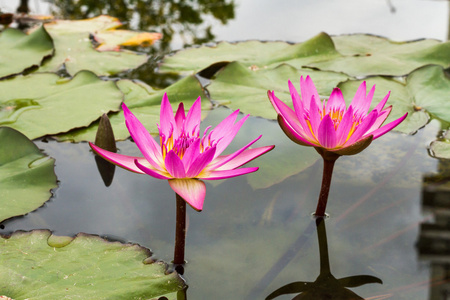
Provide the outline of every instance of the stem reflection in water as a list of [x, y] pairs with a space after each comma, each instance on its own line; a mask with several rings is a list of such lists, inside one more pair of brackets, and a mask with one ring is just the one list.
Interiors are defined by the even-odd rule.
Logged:
[[314, 282], [299, 281], [290, 283], [276, 290], [266, 297], [266, 300], [270, 300], [282, 295], [294, 293], [301, 293], [293, 298], [293, 300], [304, 300], [309, 299], [313, 300], [324, 299], [364, 299], [347, 288], [352, 287], [357, 287], [365, 284], [374, 283], [382, 283], [381, 279], [368, 275], [359, 275], [346, 277], [338, 279], [331, 274], [328, 251], [327, 237], [326, 235], [325, 220], [322, 216], [315, 219], [317, 229], [317, 233], [319, 245], [320, 261], [320, 274]]

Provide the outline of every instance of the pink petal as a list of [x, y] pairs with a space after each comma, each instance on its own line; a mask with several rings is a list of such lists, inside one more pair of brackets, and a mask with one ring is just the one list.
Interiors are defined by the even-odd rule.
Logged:
[[352, 127], [353, 123], [353, 107], [349, 106], [348, 110], [345, 112], [339, 125], [336, 131], [337, 145], [338, 146], [340, 146], [344, 144]]
[[268, 146], [260, 147], [252, 149], [248, 149], [242, 152], [237, 156], [230, 160], [228, 158], [229, 155], [221, 157], [218, 158], [227, 162], [223, 164], [218, 168], [216, 169], [217, 171], [222, 170], [228, 170], [235, 169], [241, 166], [262, 155], [272, 150], [275, 146], [271, 145], [273, 146]]
[[326, 105], [325, 114], [328, 114], [333, 111], [341, 111], [345, 112], [346, 108], [346, 104], [342, 93], [340, 89], [338, 88], [334, 88], [328, 100]]
[[211, 140], [217, 140], [221, 138], [229, 132], [231, 127], [233, 126], [238, 114], [239, 114], [239, 110], [237, 110], [233, 112], [218, 124], [211, 132]]
[[198, 97], [189, 110], [186, 119], [185, 129], [189, 134], [194, 135], [194, 130], [199, 130], [201, 119], [201, 97]]
[[191, 178], [193, 178], [197, 176], [213, 159], [216, 151], [216, 147], [212, 147], [207, 150], [201, 154], [190, 164], [189, 168], [186, 173], [186, 177]]
[[278, 114], [282, 116], [289, 125], [291, 127], [299, 134], [304, 136], [310, 139], [315, 139], [305, 120], [304, 111], [302, 107], [297, 108], [302, 111], [295, 112], [288, 106], [283, 102], [276, 97], [273, 92], [271, 94], [269, 91], [268, 95], [274, 107]]
[[176, 112], [175, 117], [174, 117], [177, 128], [180, 129], [183, 127], [184, 122], [186, 118], [185, 115], [184, 104], [182, 103], [180, 103]]
[[[224, 127], [224, 124], [220, 123], [216, 128], [212, 130], [211, 135], [211, 139], [215, 141], [217, 140], [215, 157], [219, 156], [226, 148], [229, 145], [236, 135], [245, 121], [248, 119], [249, 115], [246, 115], [230, 128], [231, 127]], [[219, 131], [216, 131], [219, 126]]]
[[288, 83], [289, 89], [293, 103], [294, 109], [298, 116], [298, 112], [300, 111], [303, 111], [303, 104], [301, 100], [300, 96], [296, 89], [290, 80], [288, 80]]
[[373, 134], [373, 139], [375, 139], [383, 135], [388, 132], [394, 128], [398, 125], [407, 117], [408, 113], [406, 113], [406, 114], [399, 118], [400, 119], [395, 120], [376, 130], [370, 133], [372, 136]]
[[172, 179], [172, 177], [167, 173], [162, 173], [162, 172], [158, 170], [152, 169], [141, 164], [141, 162], [136, 159], [134, 162], [137, 167], [144, 173], [155, 178], [160, 179], [166, 180], [168, 179]]
[[199, 179], [212, 180], [217, 180], [229, 178], [243, 175], [257, 171], [260, 168], [256, 167], [251, 167], [249, 168], [244, 168], [229, 170], [221, 170], [204, 172], [205, 174], [200, 173]]
[[375, 110], [372, 110], [357, 127], [353, 133], [344, 145], [345, 146], [349, 146], [359, 140], [365, 135], [375, 122], [379, 113]]
[[301, 98], [304, 105], [304, 109], [309, 110], [311, 109], [311, 105], [313, 101], [314, 102], [317, 108], [322, 106], [319, 95], [315, 86], [312, 80], [309, 75], [308, 75], [304, 81], [302, 76], [301, 75], [300, 82]]
[[320, 124], [318, 131], [318, 140], [321, 146], [325, 148], [330, 149], [335, 148], [337, 143], [336, 133], [333, 122], [330, 116], [329, 114], [325, 115]]
[[373, 85], [371, 89], [367, 95], [365, 99], [364, 104], [361, 108], [360, 114], [365, 115], [368, 113], [372, 100], [374, 95], [375, 89], [375, 85]]
[[309, 113], [311, 128], [312, 135], [316, 138], [317, 138], [319, 126], [321, 123], [322, 118], [319, 111], [320, 108], [317, 106], [315, 101], [312, 101]]
[[123, 109], [125, 118], [125, 122], [129, 132], [142, 154], [153, 167], [162, 170], [163, 163], [163, 159], [160, 151], [160, 147], [150, 134], [145, 128], [139, 120], [130, 111], [125, 104], [121, 104]]
[[176, 123], [174, 117], [172, 108], [168, 98], [167, 93], [164, 93], [161, 104], [160, 117], [160, 129], [165, 137], [166, 138], [168, 138], [173, 131], [174, 135], [174, 139], [178, 138], [178, 131], [174, 130], [175, 129], [174, 127]]
[[318, 143], [316, 144], [313, 142], [306, 139], [306, 138], [295, 131], [284, 118], [283, 116], [279, 115], [278, 116], [278, 122], [281, 128], [286, 135], [294, 142], [304, 146], [311, 146], [315, 147], [316, 146], [320, 146]]
[[204, 183], [200, 180], [196, 179], [172, 179], [167, 181], [172, 189], [180, 196], [194, 209], [198, 211], [202, 211], [206, 192], [206, 188]]
[[200, 155], [200, 144], [201, 140], [198, 138], [191, 144], [185, 152], [183, 157], [182, 160], [185, 170], [188, 170], [193, 161]]
[[363, 81], [358, 88], [352, 101], [350, 105], [354, 108], [355, 113], [361, 111], [365, 104], [366, 96], [366, 81]]
[[206, 168], [209, 170], [213, 170], [219, 168], [219, 167], [233, 159], [261, 138], [262, 135], [260, 135], [260, 136], [249, 143], [248, 144], [232, 154], [224, 156], [221, 156], [222, 158], [226, 157], [226, 159], [222, 159], [214, 161], [214, 162]]
[[385, 105], [388, 100], [388, 99], [390, 95], [390, 90], [387, 95], [384, 97], [382, 101], [378, 103], [378, 105], [374, 108], [379, 112], [381, 112]]
[[144, 172], [137, 167], [134, 162], [136, 159], [142, 163], [147, 163], [146, 159], [142, 157], [138, 157], [128, 156], [108, 151], [101, 148], [90, 142], [88, 142], [93, 151], [108, 161], [118, 166], [133, 172], [144, 174]]
[[392, 109], [392, 106], [390, 106], [380, 112], [376, 120], [369, 130], [367, 131], [366, 135], [374, 131], [380, 127], [384, 122], [389, 115]]
[[172, 150], [171, 150], [166, 154], [165, 161], [165, 165], [168, 172], [172, 177], [177, 178], [185, 178], [186, 174], [185, 169], [183, 163], [177, 154]]

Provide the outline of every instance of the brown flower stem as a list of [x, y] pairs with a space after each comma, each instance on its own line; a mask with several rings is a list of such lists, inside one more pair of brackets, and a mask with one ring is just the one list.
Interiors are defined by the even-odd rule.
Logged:
[[335, 162], [340, 155], [334, 155], [326, 150], [321, 152], [317, 151], [322, 155], [324, 161], [323, 172], [322, 183], [318, 201], [317, 207], [314, 215], [320, 217], [325, 216], [325, 212], [327, 204], [328, 199], [329, 191], [331, 184], [332, 174]]
[[176, 193], [176, 229], [175, 242], [174, 257], [173, 264], [184, 264], [185, 262], [184, 258], [185, 252], [186, 225], [186, 203], [184, 199]]

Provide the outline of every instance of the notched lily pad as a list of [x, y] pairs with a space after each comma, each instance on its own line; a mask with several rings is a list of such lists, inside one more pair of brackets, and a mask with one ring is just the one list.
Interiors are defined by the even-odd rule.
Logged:
[[[124, 95], [124, 101], [128, 107], [152, 134], [158, 133], [156, 125], [159, 121], [160, 115], [160, 106], [163, 95], [167, 93], [175, 113], [179, 103], [183, 102], [186, 112], [198, 97], [202, 97], [202, 110], [205, 113], [211, 109], [211, 104], [206, 95], [199, 81], [193, 76], [189, 76], [180, 80], [163, 90], [155, 90], [144, 83], [140, 82], [134, 82], [130, 80], [121, 80], [116, 83]], [[94, 122], [90, 127], [77, 129], [55, 137], [60, 141], [64, 141], [69, 140], [74, 142], [87, 141], [94, 141], [98, 126], [98, 122]], [[112, 113], [108, 116], [112, 126], [116, 140], [125, 140], [130, 136], [126, 126], [122, 111], [116, 113]]]
[[[141, 32], [122, 31], [115, 32], [116, 28], [122, 25], [117, 19], [112, 17], [103, 15], [91, 19], [71, 21], [69, 20], [59, 20], [46, 24], [45, 27], [52, 37], [55, 45], [55, 56], [49, 60], [40, 68], [39, 72], [55, 72], [64, 66], [69, 74], [73, 75], [81, 70], [90, 70], [98, 75], [112, 75], [124, 71], [138, 67], [147, 61], [148, 57], [144, 55], [133, 52], [119, 49], [121, 44], [127, 44], [131, 38], [144, 34]], [[157, 39], [160, 38], [160, 34], [152, 34], [151, 38]], [[99, 42], [99, 49], [93, 45], [92, 40]], [[147, 39], [140, 39], [143, 42], [152, 40], [147, 35]]]
[[113, 82], [103, 81], [90, 71], [81, 71], [71, 79], [63, 79], [54, 74], [33, 74], [0, 81], [0, 125], [6, 125], [22, 132], [30, 139], [52, 134], [66, 132], [74, 128], [86, 126], [99, 118], [102, 114], [112, 111], [118, 111], [122, 100], [122, 94]]
[[442, 139], [437, 140], [432, 142], [430, 146], [430, 149], [433, 156], [437, 158], [450, 159], [450, 130], [447, 130]]
[[43, 27], [39, 27], [37, 30], [28, 35], [17, 29], [9, 28], [0, 33], [0, 78], [10, 76], [21, 73], [28, 69], [39, 66], [44, 58], [52, 55], [53, 51], [53, 43], [51, 38]]
[[362, 76], [379, 75], [400, 76], [405, 75], [422, 66], [430, 64], [436, 64], [445, 67], [450, 66], [450, 42], [443, 43], [436, 40], [427, 39], [423, 40], [406, 42], [395, 42], [381, 37], [363, 34], [357, 34], [353, 35], [348, 35], [336, 36], [332, 38], [336, 46], [337, 51], [344, 55], [341, 57], [335, 57], [329, 60], [319, 62], [309, 63], [308, 66], [328, 71], [342, 72], [352, 76]]
[[9, 237], [0, 236], [0, 290], [2, 294], [14, 299], [147, 299], [157, 299], [162, 296], [175, 300], [172, 294], [186, 287], [182, 278], [176, 273], [168, 273], [166, 264], [162, 262], [154, 262], [148, 258], [151, 254], [150, 250], [135, 244], [124, 244], [117, 242], [109, 242], [97, 236], [81, 233], [74, 237], [57, 237], [47, 230], [36, 230], [28, 232], [17, 231]]
[[336, 50], [330, 36], [325, 33], [320, 34], [303, 43], [291, 44], [284, 42], [270, 42], [250, 41], [235, 43], [222, 42], [213, 47], [206, 46], [179, 51], [172, 56], [165, 57], [160, 67], [159, 71], [162, 73], [174, 72], [175, 73], [195, 73], [215, 63], [225, 61], [229, 62], [234, 61], [238, 61], [247, 67], [254, 66], [260, 68], [275, 67], [282, 63], [286, 63], [298, 68], [303, 65], [319, 61], [332, 59], [341, 56]]
[[34, 143], [21, 133], [8, 127], [0, 127], [0, 144], [2, 148], [0, 152], [0, 222], [15, 216], [23, 215], [32, 211], [43, 205], [51, 196], [50, 190], [57, 187], [56, 176], [54, 172], [54, 159], [48, 157], [42, 153]]
[[267, 94], [267, 90], [274, 90], [277, 97], [284, 101], [292, 107], [292, 100], [288, 86], [288, 79], [290, 79], [300, 92], [299, 85], [300, 76], [311, 76], [317, 88], [320, 95], [329, 95], [334, 87], [339, 83], [348, 79], [346, 75], [330, 72], [321, 72], [312, 70], [304, 69], [299, 70], [289, 65], [285, 64], [281, 65], [274, 69], [259, 69], [249, 68], [240, 62], [233, 62], [217, 73], [215, 78], [207, 88], [210, 94], [212, 100], [217, 102], [234, 110], [239, 109], [244, 113], [248, 113], [252, 115], [270, 119], [276, 119], [276, 113], [269, 101]]

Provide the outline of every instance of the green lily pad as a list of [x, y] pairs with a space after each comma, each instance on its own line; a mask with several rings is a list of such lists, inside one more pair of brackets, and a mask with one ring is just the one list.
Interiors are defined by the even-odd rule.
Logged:
[[434, 157], [438, 158], [449, 159], [450, 159], [450, 130], [447, 130], [442, 139], [431, 142], [430, 149]]
[[135, 244], [124, 244], [117, 242], [109, 242], [97, 236], [80, 233], [75, 237], [54, 236], [49, 230], [36, 230], [29, 232], [15, 232], [9, 237], [0, 237], [0, 289], [2, 294], [14, 299], [155, 299], [183, 289], [186, 285], [179, 275], [174, 272], [167, 275], [167, 264], [160, 262], [153, 262], [149, 257], [152, 253], [147, 249]]
[[[198, 97], [202, 97], [202, 108], [204, 112], [211, 109], [211, 105], [199, 81], [193, 76], [189, 76], [180, 80], [163, 90], [156, 91], [144, 83], [140, 82], [134, 82], [130, 80], [121, 80], [116, 83], [124, 95], [124, 101], [128, 107], [152, 134], [157, 134], [158, 130], [156, 124], [159, 123], [160, 113], [160, 106], [163, 95], [167, 93], [175, 113], [179, 103], [183, 102], [185, 110], [189, 109], [193, 103]], [[98, 126], [98, 120], [90, 126], [70, 131], [66, 134], [59, 135], [54, 138], [60, 141], [68, 141], [76, 142], [85, 141], [94, 141]], [[114, 133], [116, 140], [125, 140], [130, 136], [125, 123], [123, 112], [111, 113], [109, 117]]]
[[0, 127], [0, 143], [2, 146], [0, 153], [0, 222], [15, 216], [23, 215], [32, 211], [43, 205], [51, 196], [50, 190], [57, 187], [56, 176], [54, 172], [54, 159], [48, 157], [42, 153], [34, 143], [21, 133], [8, 127]]
[[115, 18], [107, 16], [100, 16], [95, 18], [84, 20], [71, 21], [67, 20], [59, 20], [44, 25], [46, 29], [54, 40], [55, 48], [55, 55], [42, 66], [39, 70], [41, 72], [55, 72], [64, 66], [69, 74], [73, 75], [81, 70], [89, 70], [100, 76], [105, 75], [112, 75], [126, 70], [135, 68], [143, 64], [147, 61], [148, 57], [134, 52], [122, 50], [110, 51], [97, 51], [93, 45], [91, 39], [96, 34], [107, 33], [122, 24]]
[[206, 46], [179, 51], [172, 56], [165, 57], [159, 69], [161, 73], [173, 72], [190, 73], [195, 73], [217, 62], [224, 62], [238, 61], [247, 66], [255, 66], [259, 68], [274, 67], [283, 63], [287, 63], [299, 68], [303, 65], [319, 61], [332, 59], [341, 56], [336, 50], [330, 36], [325, 33], [320, 34], [303, 43], [293, 44], [282, 42], [271, 42], [249, 41], [232, 44], [227, 42], [222, 42], [213, 47]]
[[53, 49], [53, 43], [51, 38], [43, 27], [39, 27], [36, 31], [28, 35], [19, 30], [15, 29], [9, 28], [0, 33], [0, 78], [18, 74], [30, 68], [39, 66], [42, 60], [46, 57], [52, 55]]
[[103, 81], [90, 71], [81, 71], [72, 79], [63, 79], [54, 74], [33, 74], [26, 76], [18, 76], [12, 79], [0, 81], [0, 125], [6, 125], [22, 132], [30, 139], [52, 134], [66, 132], [74, 128], [86, 126], [99, 118], [102, 114], [112, 111], [118, 111], [122, 98], [122, 94], [113, 82]]
[[[393, 105], [391, 113], [385, 123], [387, 123], [398, 118], [408, 112], [408, 117], [397, 127], [394, 130], [410, 134], [414, 133], [419, 129], [427, 124], [430, 118], [436, 118], [450, 123], [450, 103], [447, 98], [450, 93], [450, 79], [446, 76], [442, 67], [433, 65], [429, 65], [421, 68], [408, 75], [406, 79], [406, 83], [389, 78], [377, 77], [366, 78], [368, 89], [375, 84], [376, 86], [374, 99], [370, 108], [374, 108], [379, 101], [391, 90], [391, 93], [387, 105]], [[339, 85], [348, 104], [350, 103], [361, 81], [349, 81]]]
[[427, 39], [423, 40], [408, 42], [396, 42], [380, 37], [361, 34], [355, 35], [345, 35], [333, 37], [336, 49], [345, 56], [339, 57], [335, 57], [327, 61], [309, 63], [308, 66], [328, 71], [342, 72], [352, 76], [386, 75], [393, 76], [400, 76], [405, 75], [411, 72], [415, 69], [428, 64], [436, 64], [447, 68], [450, 64], [450, 42], [443, 43], [436, 40]]
[[276, 119], [276, 113], [269, 100], [267, 94], [267, 90], [274, 90], [277, 97], [284, 101], [292, 107], [292, 100], [288, 86], [288, 79], [290, 79], [299, 91], [299, 80], [301, 75], [305, 76], [310, 75], [314, 82], [320, 95], [330, 95], [331, 91], [340, 82], [345, 81], [349, 78], [342, 74], [330, 72], [322, 72], [304, 69], [300, 70], [286, 64], [281, 65], [274, 69], [256, 69], [248, 68], [243, 64], [239, 62], [233, 62], [217, 73], [215, 78], [207, 88], [210, 94], [212, 100], [217, 102], [234, 110], [239, 109], [244, 113], [271, 119]]

